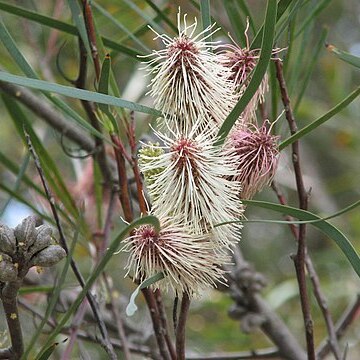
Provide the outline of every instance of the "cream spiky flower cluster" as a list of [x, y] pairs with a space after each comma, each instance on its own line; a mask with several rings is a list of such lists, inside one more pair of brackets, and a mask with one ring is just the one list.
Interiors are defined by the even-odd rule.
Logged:
[[234, 91], [234, 83], [230, 80], [231, 70], [220, 63], [220, 58], [213, 52], [219, 47], [219, 43], [206, 40], [218, 31], [214, 24], [198, 34], [194, 34], [197, 27], [196, 17], [192, 25], [187, 25], [186, 14], [181, 25], [180, 10], [178, 16], [178, 37], [172, 38], [164, 34], [159, 34], [154, 31], [159, 39], [163, 42], [166, 48], [154, 51], [148, 56], [154, 58], [147, 63], [147, 71], [152, 75], [150, 95], [154, 98], [155, 106], [163, 113], [164, 117], [162, 124], [166, 123], [167, 127], [175, 131], [179, 131], [184, 134], [188, 134], [196, 123], [200, 129], [208, 127], [219, 127], [235, 104], [236, 98]]
[[235, 156], [226, 156], [223, 147], [214, 145], [214, 137], [210, 131], [204, 131], [197, 134], [191, 133], [187, 136], [174, 133], [170, 136], [154, 131], [163, 144], [164, 154], [142, 162], [141, 170], [145, 173], [159, 168], [163, 169], [148, 188], [149, 193], [153, 202], [153, 210], [155, 214], [164, 214], [179, 219], [186, 228], [190, 229], [191, 233], [198, 235], [205, 234], [212, 234], [213, 241], [218, 245], [218, 250], [229, 249], [239, 240], [239, 231], [241, 227], [239, 224], [231, 224], [221, 227], [219, 231], [214, 230], [214, 225], [231, 220], [239, 220], [242, 213], [242, 208], [239, 198], [240, 188], [240, 182], [230, 179], [239, 175], [236, 167]]
[[[219, 129], [248, 83], [247, 77], [258, 60], [255, 55], [249, 71], [235, 56], [243, 54], [240, 48], [229, 47], [227, 52], [218, 53], [219, 43], [208, 41], [209, 36], [215, 34], [214, 24], [202, 32], [196, 33], [197, 21], [188, 26], [185, 15], [181, 23], [180, 11], [178, 17], [178, 35], [174, 38], [156, 33], [156, 39], [160, 39], [166, 48], [152, 52], [146, 68], [152, 77], [149, 94], [154, 98], [155, 107], [164, 114], [158, 121], [158, 130], [153, 130], [158, 142], [144, 145], [139, 154], [140, 170], [144, 176], [152, 205], [151, 213], [159, 218], [161, 226], [159, 234], [151, 225], [141, 226], [126, 240], [124, 250], [130, 253], [126, 269], [141, 281], [161, 271], [166, 276], [152, 287], [181, 293], [186, 292], [190, 297], [207, 287], [211, 287], [224, 280], [223, 264], [229, 263], [228, 254], [240, 239], [241, 220], [244, 209], [240, 199], [242, 183], [249, 184], [248, 178], [242, 176], [242, 166], [256, 154], [252, 147], [249, 154], [239, 154], [239, 149], [249, 149], [238, 142], [239, 136], [231, 136], [225, 145], [215, 145]], [[275, 167], [271, 171], [261, 168], [262, 186], [274, 172]], [[237, 128], [245, 129], [253, 120], [242, 116]], [[264, 139], [268, 134], [265, 128], [256, 134], [258, 140]], [[255, 108], [264, 94], [255, 99], [251, 106]], [[264, 160], [262, 164], [266, 166], [268, 152], [264, 151]], [[268, 143], [276, 144], [269, 139]], [[268, 149], [273, 150], [272, 144]]]

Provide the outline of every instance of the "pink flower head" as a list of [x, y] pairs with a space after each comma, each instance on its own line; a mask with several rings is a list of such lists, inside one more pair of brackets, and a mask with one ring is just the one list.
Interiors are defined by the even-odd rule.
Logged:
[[237, 167], [239, 171], [237, 176], [232, 179], [240, 182], [242, 186], [241, 198], [246, 199], [252, 198], [254, 194], [261, 190], [264, 186], [270, 183], [274, 176], [278, 165], [278, 146], [277, 142], [279, 137], [271, 134], [271, 127], [267, 129], [268, 120], [258, 129], [254, 124], [247, 127], [240, 126], [233, 131], [229, 138], [228, 145], [231, 153], [236, 155], [237, 159]]
[[[227, 45], [227, 49], [223, 54], [223, 58], [222, 63], [230, 69], [230, 74], [229, 79], [233, 82], [239, 99], [244, 92], [250, 81], [251, 77], [250, 75], [256, 66], [258, 62], [260, 54], [260, 49], [251, 49], [248, 36], [247, 34], [249, 26], [249, 22], [247, 20], [247, 25], [245, 30], [246, 46], [244, 47], [237, 45], [235, 41], [229, 36], [234, 43]], [[259, 87], [242, 114], [242, 123], [245, 124], [254, 122], [255, 114], [258, 104], [263, 102], [265, 93], [268, 91], [268, 77], [266, 73]], [[282, 49], [274, 49], [272, 53], [273, 55], [278, 53]]]
[[165, 291], [173, 290], [176, 293], [186, 292], [191, 296], [199, 294], [205, 288], [216, 286], [217, 281], [224, 282], [224, 271], [222, 265], [229, 264], [229, 260], [228, 256], [216, 253], [212, 245], [205, 237], [192, 235], [184, 231], [184, 227], [170, 218], [160, 218], [161, 229], [158, 234], [152, 225], [143, 225], [137, 228], [128, 239], [125, 240], [125, 245], [121, 251], [131, 252], [125, 269], [132, 272], [135, 278], [142, 281], [160, 272], [166, 276], [161, 280], [153, 284], [151, 288], [160, 288]]

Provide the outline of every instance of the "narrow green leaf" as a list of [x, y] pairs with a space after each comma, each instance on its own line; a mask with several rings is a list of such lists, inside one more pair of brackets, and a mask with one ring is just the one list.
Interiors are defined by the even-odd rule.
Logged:
[[287, 78], [287, 75], [289, 71], [290, 60], [294, 57], [293, 56], [295, 48], [295, 40], [294, 42], [296, 23], [296, 14], [293, 19], [289, 22], [287, 30], [288, 34], [287, 41], [288, 48], [287, 46], [286, 56], [283, 62], [283, 67], [284, 77]]
[[[312, 224], [326, 234], [329, 238], [333, 240], [342, 251], [347, 258], [351, 264], [353, 268], [360, 278], [360, 259], [355, 249], [351, 243], [343, 233], [334, 226], [328, 222], [323, 220], [324, 221], [315, 222]], [[305, 221], [312, 220], [322, 220], [320, 217], [308, 211], [298, 209], [298, 208], [261, 201], [251, 200], [242, 201], [247, 205], [251, 205], [271, 210], [285, 214]]]
[[[278, 22], [291, 4], [293, 3], [293, 0], [280, 0], [278, 4], [276, 21]], [[261, 46], [261, 42], [263, 38], [263, 32], [265, 24], [265, 20], [263, 25], [261, 26], [253, 40], [250, 47], [253, 49], [259, 48]]]
[[55, 287], [53, 286], [37, 285], [39, 286], [24, 286], [19, 289], [19, 293], [20, 295], [24, 295], [38, 293], [51, 293], [54, 291]]
[[259, 86], [266, 72], [272, 53], [277, 11], [277, 0], [268, 0], [265, 20], [264, 35], [262, 40], [261, 51], [258, 63], [256, 66], [249, 84], [244, 93], [238, 102], [223, 123], [218, 133], [219, 139], [216, 144], [222, 144], [233, 126], [255, 93]]
[[330, 52], [334, 54], [340, 59], [345, 62], [358, 68], [360, 68], [360, 57], [355, 56], [347, 52], [341, 50], [332, 45], [328, 44], [327, 43], [326, 47]]
[[72, 16], [73, 21], [75, 24], [81, 39], [85, 47], [87, 54], [89, 55], [91, 54], [90, 43], [88, 38], [87, 31], [83, 14], [82, 12], [78, 1], [70, 0], [68, 0], [68, 4], [70, 8]]
[[[18, 192], [25, 173], [29, 163], [30, 157], [31, 156], [27, 153], [24, 158], [21, 165], [15, 181], [14, 187], [13, 189], [14, 193]], [[0, 218], [1, 218], [11, 201], [12, 200], [12, 196], [10, 195], [9, 197], [0, 208]]]
[[71, 87], [48, 82], [46, 81], [35, 79], [31, 79], [4, 72], [0, 72], [0, 80], [18, 85], [36, 89], [52, 93], [60, 94], [65, 96], [94, 102], [102, 104], [106, 104], [128, 109], [152, 115], [161, 116], [159, 111], [140, 104], [135, 103], [108, 95], [81, 89], [76, 89]]
[[145, 0], [150, 7], [158, 14], [159, 18], [163, 20], [176, 34], [178, 31], [177, 26], [170, 20], [168, 16], [167, 17], [163, 10], [156, 6], [156, 5], [153, 1], [149, 0]]
[[[101, 72], [99, 83], [99, 93], [108, 94], [109, 90], [109, 80], [111, 73], [111, 59], [109, 54], [106, 54], [106, 55], [103, 62]], [[111, 112], [109, 106], [104, 104], [99, 104], [99, 107], [102, 112], [106, 115], [111, 124], [112, 125], [109, 124], [105, 126], [109, 132], [114, 132], [118, 134], [119, 134], [119, 130], [117, 122], [115, 118]]]
[[[150, 30], [148, 26], [149, 24], [146, 22], [136, 28], [133, 32], [133, 36], [138, 37], [140, 37], [149, 32]], [[152, 21], [156, 23], [160, 23], [161, 19], [162, 18], [158, 15], [156, 15], [156, 16], [152, 18]], [[172, 12], [171, 11], [170, 7], [168, 7], [163, 10], [164, 15], [168, 15]], [[121, 43], [127, 41], [129, 38], [129, 36], [124, 36], [118, 41]], [[141, 55], [143, 54], [138, 54]]]
[[73, 313], [75, 312], [83, 300], [87, 293], [103, 271], [115, 252], [116, 252], [121, 242], [131, 230], [141, 225], [146, 224], [150, 224], [155, 227], [156, 231], [160, 231], [160, 224], [158, 219], [155, 216], [149, 215], [133, 221], [130, 225], [126, 226], [111, 243], [108, 249], [95, 268], [86, 282], [82, 290], [64, 315], [59, 321], [56, 327], [48, 337], [40, 353], [43, 353], [52, 342], [64, 326]]
[[135, 303], [136, 298], [141, 290], [162, 279], [165, 277], [163, 273], [161, 272], [160, 272], [145, 280], [139, 285], [131, 295], [129, 302], [126, 308], [126, 315], [130, 317], [134, 315], [138, 308], [136, 304]]
[[316, 6], [313, 6], [312, 10], [311, 11], [304, 21], [300, 27], [300, 28], [296, 33], [295, 38], [299, 36], [310, 23], [312, 21], [329, 5], [332, 0], [325, 0], [318, 2]]
[[295, 105], [293, 108], [293, 112], [296, 114], [304, 93], [306, 89], [319, 56], [321, 50], [328, 33], [328, 29], [323, 29], [320, 35], [318, 42], [314, 48], [309, 64], [304, 72], [302, 85], [298, 87], [300, 88], [297, 98], [296, 97], [296, 101]]
[[[108, 94], [109, 86], [109, 77], [111, 69], [111, 59], [109, 54], [106, 54], [102, 64], [101, 72], [100, 76], [98, 89], [99, 93], [106, 94]], [[109, 110], [109, 106], [105, 104], [99, 104], [99, 108], [104, 112], [108, 112]]]
[[[214, 227], [219, 227], [227, 224], [236, 223], [265, 223], [288, 224], [312, 224], [317, 223], [335, 218], [348, 212], [353, 210], [359, 206], [360, 206], [360, 199], [352, 204], [337, 212], [331, 215], [324, 217], [318, 217], [317, 219], [311, 220], [301, 220], [297, 221], [283, 220], [279, 220], [257, 219], [245, 219], [229, 221], [216, 224]], [[301, 211], [303, 210], [298, 209]], [[246, 204], [246, 199], [245, 202]]]
[[313, 130], [330, 119], [348, 105], [360, 95], [360, 87], [354, 90], [354, 91], [338, 104], [325, 114], [300, 130], [285, 140], [280, 143], [279, 148], [281, 150], [312, 131]]
[[[203, 30], [204, 30], [211, 26], [211, 17], [210, 4], [210, 0], [200, 0], [200, 8], [202, 23]], [[209, 36], [207, 41], [212, 41], [212, 36]]]
[[62, 343], [65, 343], [67, 340], [67, 338], [65, 339], [59, 343], [60, 342], [56, 342], [51, 345], [45, 350], [43, 354], [39, 355], [36, 359], [37, 360], [48, 360], [54, 351], [55, 351], [56, 347]]
[[286, 16], [281, 17], [277, 23], [276, 27], [276, 31], [275, 42], [277, 42], [280, 37], [283, 33], [288, 27], [291, 22], [295, 19], [298, 12], [301, 8], [303, 4], [303, 0], [299, 0], [291, 3], [291, 6], [289, 6]]
[[299, 82], [302, 78], [302, 74], [303, 74], [301, 70], [305, 67], [305, 62], [307, 61], [308, 49], [313, 47], [312, 38], [314, 25], [312, 22], [304, 31], [301, 38], [301, 42], [298, 46], [298, 50], [296, 55], [295, 60], [291, 67], [291, 71], [288, 72], [288, 78], [287, 82], [288, 92], [291, 99], [293, 94], [299, 87]]
[[105, 17], [109, 20], [122, 31], [126, 33], [128, 37], [129, 38], [141, 47], [144, 51], [148, 52], [152, 52], [151, 51], [143, 42], [139, 40], [139, 38], [134, 35], [130, 30], [121, 23], [113, 16], [101, 6], [97, 3], [96, 2], [92, 2], [92, 6], [97, 10]]
[[256, 32], [255, 23], [253, 19], [253, 17], [249, 9], [246, 1], [242, 0], [237, 0], [237, 3], [238, 5], [245, 15], [249, 20], [249, 22], [250, 28], [254, 35]]
[[143, 9], [139, 8], [133, 0], [123, 0], [125, 3], [149, 24], [150, 24], [153, 29], [160, 33], [164, 33], [164, 31], [162, 27], [160, 25], [153, 21], [153, 19], [149, 16], [146, 13]]
[[232, 28], [231, 33], [233, 32], [238, 43], [246, 45], [246, 40], [244, 32], [245, 28], [240, 14], [236, 6], [236, 3], [232, 0], [225, 0], [223, 3], [228, 17]]
[[[66, 33], [73, 35], [78, 36], [78, 31], [76, 27], [70, 24], [33, 12], [21, 7], [10, 5], [4, 2], [0, 2], [0, 10], [22, 17], [35, 22]], [[105, 46], [106, 46], [113, 50], [127, 55], [140, 62], [140, 60], [136, 55], [143, 55], [137, 50], [120, 44], [106, 37], [102, 37]]]
[[5, 26], [3, 22], [0, 17], [0, 39], [3, 44], [15, 62], [25, 74], [29, 77], [37, 78], [36, 77], [36, 75], [34, 71], [20, 51], [15, 44], [15, 43], [12, 37]]

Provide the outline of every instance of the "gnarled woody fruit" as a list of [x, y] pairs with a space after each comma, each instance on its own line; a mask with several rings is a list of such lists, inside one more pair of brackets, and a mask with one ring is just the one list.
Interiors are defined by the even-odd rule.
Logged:
[[0, 250], [1, 252], [11, 256], [12, 254], [13, 256], [16, 250], [16, 240], [13, 229], [12, 229], [7, 226], [3, 224], [0, 224]]

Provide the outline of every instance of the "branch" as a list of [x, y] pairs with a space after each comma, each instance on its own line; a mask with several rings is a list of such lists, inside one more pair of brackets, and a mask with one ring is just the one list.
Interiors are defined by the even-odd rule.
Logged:
[[95, 142], [87, 135], [85, 131], [72, 124], [67, 120], [56, 110], [51, 106], [41, 97], [35, 95], [30, 91], [24, 88], [8, 83], [0, 82], [0, 89], [5, 93], [13, 97], [26, 106], [47, 123], [63, 135], [80, 146], [81, 148], [90, 153], [95, 150]]
[[164, 304], [162, 300], [162, 297], [160, 289], [156, 289], [155, 294], [155, 298], [157, 305], [161, 322], [164, 333], [164, 337], [172, 360], [177, 360], [177, 358], [175, 350], [173, 344], [169, 335], [167, 320]]
[[304, 351], [296, 339], [282, 320], [269, 306], [259, 293], [265, 284], [262, 275], [251, 268], [249, 264], [244, 260], [240, 249], [236, 248], [233, 255], [235, 264], [228, 279], [229, 283], [229, 288], [223, 288], [225, 291], [230, 290], [230, 294], [235, 303], [234, 307], [230, 310], [229, 315], [233, 318], [241, 321], [243, 329], [247, 325], [248, 331], [258, 325], [278, 349], [278, 353], [284, 358], [290, 360], [305, 360], [306, 358]]
[[119, 137], [115, 134], [111, 134], [111, 139], [115, 146], [113, 146], [115, 156], [117, 165], [119, 186], [119, 196], [120, 202], [122, 206], [124, 217], [127, 222], [131, 222], [133, 219], [133, 212], [129, 190], [128, 181], [126, 173], [125, 159], [124, 156], [125, 150], [123, 145]]
[[87, 34], [89, 41], [91, 49], [91, 55], [93, 59], [95, 70], [96, 78], [98, 82], [100, 75], [101, 68], [100, 63], [99, 56], [96, 44], [96, 34], [95, 29], [92, 12], [91, 6], [88, 0], [82, 0], [83, 6], [83, 10]]
[[[312, 283], [314, 295], [321, 310], [326, 324], [330, 340], [330, 344], [334, 355], [337, 360], [341, 359], [340, 351], [336, 336], [334, 324], [331, 316], [325, 296], [321, 290], [320, 281], [312, 261], [308, 253], [306, 253], [305, 260], [306, 267], [310, 277]], [[278, 188], [275, 182], [273, 180], [272, 187], [278, 198], [279, 202], [283, 205], [288, 205], [285, 198]], [[298, 230], [295, 224], [289, 224], [289, 228], [290, 228], [296, 240], [297, 240], [298, 236]], [[289, 221], [291, 221], [294, 219], [288, 215], [284, 218]]]
[[7, 348], [5, 349], [0, 349], [0, 359], [8, 359], [6, 360], [10, 359], [13, 354], [11, 350], [11, 348]]
[[[360, 317], [360, 296], [359, 294], [353, 304], [350, 304], [341, 317], [335, 326], [336, 339], [340, 339], [342, 337], [349, 326], [356, 318]], [[330, 352], [331, 348], [331, 343], [330, 338], [329, 340], [323, 341], [318, 348], [317, 353], [318, 359], [322, 359]]]
[[186, 359], [189, 360], [241, 360], [250, 359], [248, 360], [255, 359], [278, 359], [280, 355], [279, 351], [275, 349], [266, 349], [262, 350], [255, 350], [243, 352], [225, 353], [213, 353], [206, 355], [201, 355], [187, 356]]
[[11, 355], [7, 358], [12, 359], [20, 359], [20, 358], [24, 351], [24, 348], [22, 332], [19, 316], [17, 300], [17, 295], [22, 281], [13, 281], [15, 282], [10, 282], [5, 285], [0, 294], [7, 322], [11, 340], [12, 347], [9, 349], [2, 350], [6, 353], [8, 350]]
[[186, 322], [188, 313], [190, 306], [190, 300], [189, 296], [185, 293], [183, 293], [183, 296], [180, 311], [177, 328], [176, 329], [176, 344], [177, 360], [185, 360], [185, 334]]
[[[307, 291], [305, 270], [306, 244], [306, 224], [300, 224], [298, 238], [298, 247], [297, 254], [293, 257], [299, 288], [301, 305], [305, 328], [308, 358], [310, 360], [315, 360], [314, 338], [313, 329], [313, 322], [311, 315], [309, 300]], [[300, 162], [300, 157], [299, 142], [295, 141], [292, 145], [292, 160], [294, 169], [300, 209], [307, 210], [308, 204], [308, 195], [305, 189]], [[291, 134], [297, 133], [297, 127], [290, 104], [290, 100], [282, 70], [283, 66], [281, 60], [275, 60], [276, 71], [276, 75], [279, 83], [282, 100], [285, 109], [285, 113], [289, 126]]]
[[159, 350], [163, 360], [170, 360], [169, 354], [167, 350], [166, 343], [164, 339], [164, 330], [161, 323], [160, 316], [154, 295], [151, 289], [145, 288], [141, 290], [144, 297], [147, 303], [150, 313], [153, 324], [155, 334], [159, 348]]
[[130, 125], [128, 122], [126, 123], [127, 127], [127, 133], [129, 141], [131, 152], [131, 164], [133, 171], [136, 185], [138, 202], [141, 213], [144, 215], [147, 213], [147, 208], [146, 203], [144, 198], [143, 187], [143, 182], [140, 174], [140, 170], [138, 165], [137, 148], [135, 132], [135, 123], [134, 112], [132, 111], [130, 115]]

